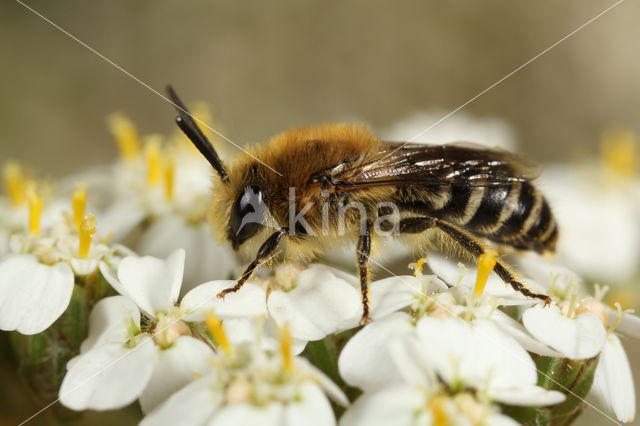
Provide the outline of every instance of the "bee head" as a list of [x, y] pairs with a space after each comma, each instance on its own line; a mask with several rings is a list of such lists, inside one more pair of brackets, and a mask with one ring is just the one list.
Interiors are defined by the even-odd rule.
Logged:
[[254, 185], [247, 186], [240, 192], [231, 209], [230, 220], [228, 231], [228, 239], [236, 251], [243, 243], [261, 230], [267, 213], [267, 209], [264, 198], [264, 194], [261, 188]]

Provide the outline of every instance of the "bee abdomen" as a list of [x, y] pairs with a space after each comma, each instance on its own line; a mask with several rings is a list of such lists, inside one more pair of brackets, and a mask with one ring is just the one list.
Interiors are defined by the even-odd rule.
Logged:
[[527, 182], [514, 182], [510, 184], [483, 186], [458, 185], [451, 188], [451, 196], [449, 202], [440, 209], [431, 213], [435, 216], [448, 220], [475, 234], [499, 243], [510, 245], [516, 248], [541, 252], [548, 250], [554, 250], [557, 237], [557, 227], [548, 203], [540, 192]]

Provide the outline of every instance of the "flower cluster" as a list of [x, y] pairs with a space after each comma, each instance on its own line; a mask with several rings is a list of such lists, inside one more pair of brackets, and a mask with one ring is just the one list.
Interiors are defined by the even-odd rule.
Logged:
[[569, 423], [586, 404], [624, 423], [635, 417], [635, 397], [632, 372], [621, 341], [624, 336], [640, 338], [640, 318], [605, 300], [606, 287], [589, 288], [577, 274], [556, 262], [532, 253], [510, 259], [530, 289], [551, 296], [553, 303], [547, 307], [512, 290], [492, 271], [498, 254], [489, 249], [476, 265], [463, 264], [433, 252], [411, 264], [406, 275], [391, 275], [370, 283], [370, 322], [361, 326], [362, 303], [359, 279], [338, 255], [333, 266], [285, 261], [252, 277], [239, 291], [220, 298], [216, 295], [232, 285], [241, 264], [230, 250], [215, 243], [205, 221], [210, 169], [187, 146], [172, 139], [163, 146], [158, 136], [140, 139], [132, 123], [120, 114], [108, 120], [123, 156], [115, 166], [83, 172], [45, 197], [44, 185], [31, 183], [17, 164], [8, 164], [4, 171], [7, 198], [0, 201], [0, 329], [34, 338], [55, 331], [49, 345], [65, 339], [63, 374], [48, 376], [62, 405], [73, 410], [114, 410], [138, 401], [143, 413], [142, 424], [233, 425], [400, 425]]

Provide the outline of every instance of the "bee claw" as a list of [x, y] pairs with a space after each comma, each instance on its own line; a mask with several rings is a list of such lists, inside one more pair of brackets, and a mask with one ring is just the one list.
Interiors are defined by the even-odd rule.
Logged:
[[367, 315], [363, 315], [359, 323], [359, 325], [363, 326], [371, 322], [371, 318]]

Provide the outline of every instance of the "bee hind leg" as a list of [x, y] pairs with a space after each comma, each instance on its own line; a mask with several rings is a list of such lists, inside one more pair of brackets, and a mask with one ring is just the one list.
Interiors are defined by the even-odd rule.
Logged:
[[257, 267], [271, 258], [273, 253], [282, 237], [288, 234], [288, 230], [286, 228], [282, 228], [274, 233], [262, 244], [255, 258], [247, 267], [240, 278], [236, 282], [234, 286], [223, 290], [218, 293], [216, 297], [223, 298], [230, 293], [237, 292], [246, 282], [251, 276]]
[[[433, 218], [428, 218], [434, 221], [434, 226], [438, 229], [445, 233], [455, 241], [475, 259], [485, 253], [485, 251], [481, 244], [468, 233], [445, 221]], [[498, 260], [493, 270], [503, 281], [509, 285], [516, 291], [527, 297], [539, 299], [543, 301], [545, 306], [551, 304], [551, 298], [546, 295], [533, 292], [527, 288], [514, 275], [501, 260]]]
[[[400, 233], [419, 233], [431, 228], [436, 228], [445, 233], [457, 243], [469, 254], [476, 259], [486, 252], [480, 243], [468, 233], [445, 221], [431, 217], [412, 217], [403, 219], [399, 223], [399, 229]], [[501, 260], [497, 260], [494, 270], [499, 277], [516, 291], [528, 297], [540, 299], [547, 305], [551, 303], [551, 298], [546, 295], [536, 293], [531, 291], [510, 272], [508, 268]]]

